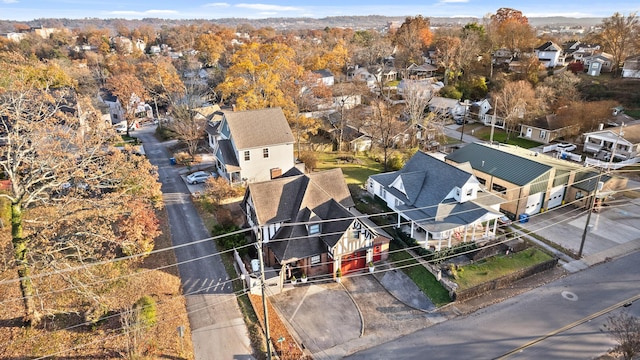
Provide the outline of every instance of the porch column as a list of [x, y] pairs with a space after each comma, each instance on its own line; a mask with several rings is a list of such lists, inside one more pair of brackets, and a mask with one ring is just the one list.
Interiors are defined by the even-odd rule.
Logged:
[[450, 232], [448, 239], [448, 247], [451, 247], [452, 239], [452, 233]]
[[489, 231], [490, 221], [488, 221], [485, 227], [484, 232], [484, 237], [487, 238], [488, 238], [489, 234]]
[[[464, 232], [464, 236], [462, 237], [462, 241], [465, 242], [466, 242], [467, 238], [468, 230], [469, 229], [469, 225], [467, 225], [469, 224], [465, 225]], [[473, 238], [473, 235], [472, 236]]]
[[410, 223], [410, 234], [411, 238], [414, 238], [414, 223], [412, 220]]
[[497, 229], [498, 219], [494, 219], [493, 230], [494, 237], [497, 233], [496, 231]]
[[441, 249], [442, 238], [439, 238], [437, 247], [436, 251], [440, 251]]
[[397, 224], [396, 228], [400, 228], [401, 218], [401, 217], [400, 213], [397, 213]]

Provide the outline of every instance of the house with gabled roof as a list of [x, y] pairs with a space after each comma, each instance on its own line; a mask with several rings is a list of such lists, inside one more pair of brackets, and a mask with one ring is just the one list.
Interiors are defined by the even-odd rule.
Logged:
[[[503, 144], [493, 145], [478, 143], [471, 143], [446, 156], [444, 160], [449, 163], [458, 165], [468, 163], [479, 182], [483, 184], [484, 188], [503, 198], [506, 202], [501, 205], [501, 210], [515, 218], [523, 214], [532, 215], [557, 207], [566, 203], [570, 203], [578, 207], [588, 207], [588, 197], [594, 193], [577, 192], [580, 184], [588, 180], [585, 174], [592, 173], [592, 170], [574, 162], [556, 158], [516, 146]], [[603, 177], [603, 188], [612, 190], [623, 189], [627, 183], [619, 177], [609, 178]]]
[[335, 81], [335, 78], [333, 74], [330, 70], [326, 69], [322, 69], [320, 70], [316, 70], [312, 72], [318, 76], [318, 83], [322, 83], [326, 86], [333, 86]]
[[310, 277], [335, 273], [339, 268], [343, 274], [354, 271], [366, 269], [369, 262], [375, 262], [387, 259], [390, 236], [361, 214], [351, 211], [354, 204], [340, 168], [306, 174], [292, 172], [280, 178], [269, 181], [248, 184], [241, 206], [246, 216], [247, 224], [254, 229], [254, 234], [262, 240], [265, 264], [271, 267], [282, 268], [281, 277], [287, 268], [299, 277], [303, 273]]
[[548, 144], [555, 140], [570, 134], [576, 125], [567, 125], [559, 119], [557, 118], [555, 114], [549, 114], [544, 116], [535, 118], [529, 123], [525, 124], [521, 124], [520, 133], [520, 137], [526, 138], [543, 144]]
[[552, 68], [556, 66], [560, 66], [564, 65], [565, 59], [563, 48], [557, 44], [551, 41], [548, 41], [534, 49], [535, 54], [542, 65], [548, 68]]
[[407, 226], [411, 237], [424, 247], [438, 251], [465, 241], [487, 241], [495, 235], [497, 220], [503, 214], [499, 211], [502, 199], [483, 190], [480, 183], [468, 168], [454, 166], [421, 151], [417, 151], [401, 170], [373, 175], [368, 178], [366, 187], [369, 193], [383, 200], [398, 216], [398, 228]]
[[216, 165], [218, 173], [226, 178], [232, 184], [248, 183], [273, 179], [292, 168], [295, 164], [293, 147], [294, 139], [292, 132], [281, 108], [268, 108], [259, 110], [237, 111], [221, 110], [222, 119], [216, 124], [209, 124], [206, 128], [209, 145], [216, 158]]

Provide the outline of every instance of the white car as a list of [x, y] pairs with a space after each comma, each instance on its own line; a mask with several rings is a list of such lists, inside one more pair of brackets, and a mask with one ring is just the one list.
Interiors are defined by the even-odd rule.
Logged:
[[576, 149], [577, 147], [576, 145], [568, 143], [559, 143], [561, 144], [557, 144], [556, 149], [557, 151], [564, 152], [570, 152]]
[[194, 184], [203, 183], [209, 178], [213, 176], [213, 174], [208, 172], [202, 171], [197, 171], [187, 176], [186, 179], [188, 184]]

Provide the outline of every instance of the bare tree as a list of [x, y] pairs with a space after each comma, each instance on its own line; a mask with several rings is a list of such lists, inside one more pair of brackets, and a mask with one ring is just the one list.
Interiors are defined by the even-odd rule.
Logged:
[[387, 171], [388, 167], [388, 153], [395, 143], [395, 138], [405, 127], [405, 125], [397, 119], [401, 112], [401, 106], [392, 106], [382, 99], [377, 99], [372, 102], [371, 127], [373, 139], [382, 148], [384, 156], [383, 161], [384, 171]]
[[622, 312], [617, 315], [609, 316], [606, 327], [609, 334], [618, 344], [616, 349], [622, 353], [625, 360], [632, 360], [636, 354], [640, 354], [640, 319], [626, 312]]
[[492, 95], [492, 98], [498, 98], [496, 111], [498, 116], [501, 116], [504, 120], [507, 133], [507, 141], [511, 133], [515, 131], [518, 125], [523, 122], [538, 115], [540, 109], [538, 100], [535, 95], [535, 91], [529, 82], [521, 80], [519, 81], [506, 83], [504, 87]]

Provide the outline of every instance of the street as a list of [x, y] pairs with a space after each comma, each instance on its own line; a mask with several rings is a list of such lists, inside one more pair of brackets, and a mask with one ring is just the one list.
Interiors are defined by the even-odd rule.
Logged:
[[169, 163], [169, 155], [165, 148], [154, 136], [155, 126], [145, 126], [132, 134], [142, 140], [147, 155], [151, 163], [158, 167], [159, 179], [162, 183], [163, 197], [169, 219], [173, 246], [182, 246], [174, 250], [177, 259], [191, 327], [195, 359], [252, 359], [252, 351], [246, 327], [226, 272], [221, 260], [213, 241], [198, 241], [210, 236], [192, 202], [186, 184], [182, 181], [176, 168]]
[[[537, 289], [483, 309], [470, 315], [441, 323], [387, 343], [353, 354], [345, 359], [413, 359], [424, 358], [427, 353], [429, 359], [497, 359], [515, 350], [513, 354], [503, 357], [518, 359], [590, 359], [606, 352], [616, 344], [603, 330], [607, 317], [624, 309], [633, 315], [640, 316], [640, 300], [628, 307], [616, 309], [589, 320], [590, 316], [628, 299], [632, 299], [640, 294], [640, 274], [637, 270], [637, 265], [640, 260], [640, 253], [636, 252], [625, 257], [599, 265], [566, 277]], [[528, 348], [518, 349], [522, 346], [537, 340], [541, 340]]]

